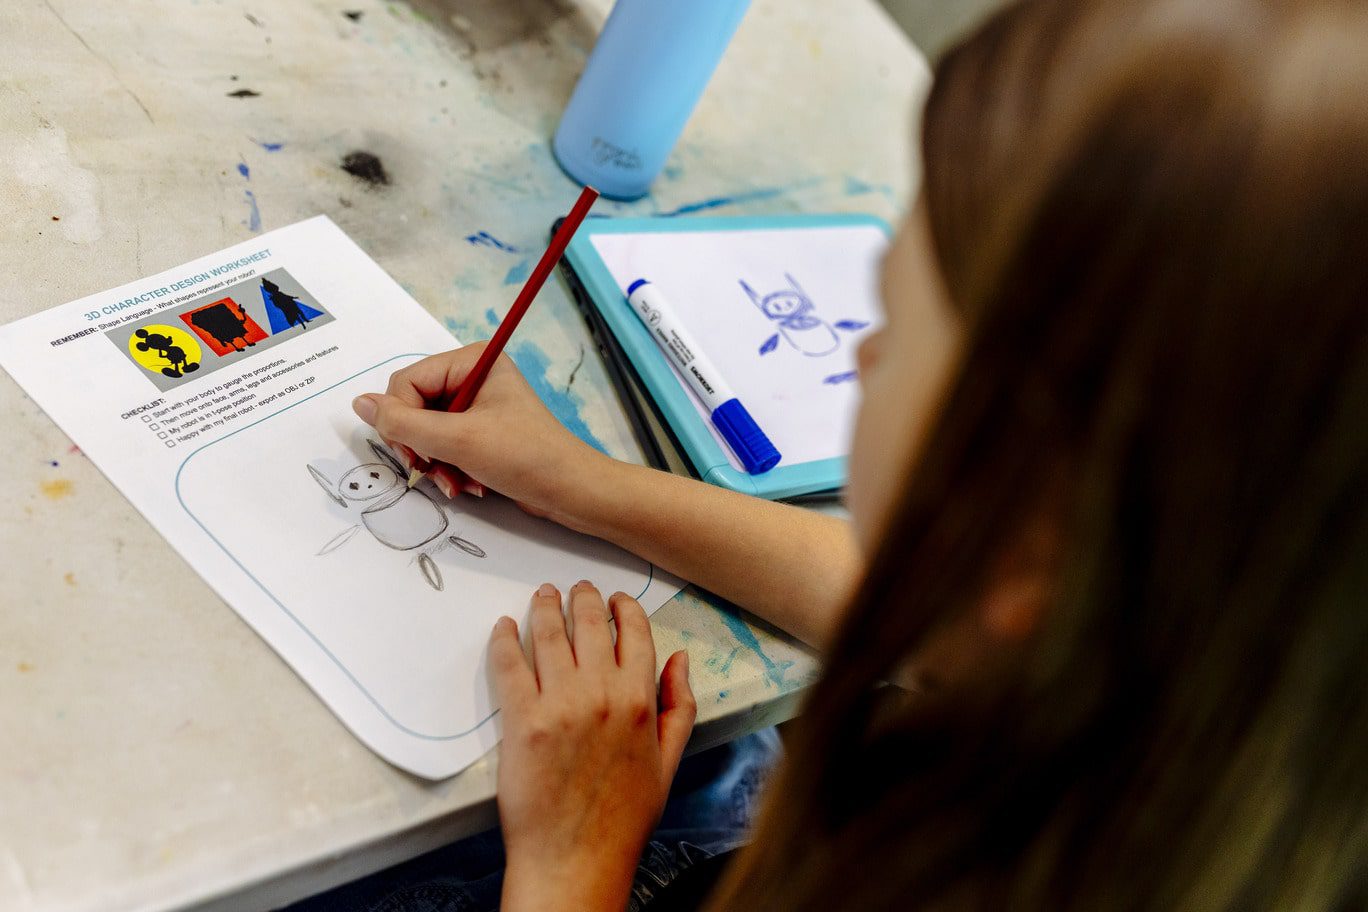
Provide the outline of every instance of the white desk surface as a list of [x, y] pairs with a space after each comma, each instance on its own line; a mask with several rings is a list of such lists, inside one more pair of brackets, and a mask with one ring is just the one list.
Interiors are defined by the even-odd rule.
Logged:
[[[5, 0], [0, 22], [0, 323], [135, 279], [319, 212], [328, 214], [463, 341], [486, 337], [575, 189], [551, 159], [547, 142], [610, 3], [606, 0], [122, 0]], [[8, 480], [0, 490], [0, 907], [11, 912], [72, 910], [269, 909], [493, 825], [495, 753], [453, 779], [431, 784], [396, 771], [355, 741], [283, 663], [224, 605], [6, 375], [0, 375], [0, 426], [5, 428]], [[867, 211], [894, 221], [911, 188], [914, 103], [929, 82], [924, 61], [871, 0], [757, 0], [652, 196], [632, 204], [600, 203], [601, 214]], [[660, 655], [687, 646], [701, 706], [698, 746], [789, 717], [818, 669], [809, 653], [754, 620], [687, 591], [654, 617]], [[514, 340], [513, 353], [543, 398], [569, 427], [628, 460], [642, 456], [564, 285], [551, 282]], [[358, 149], [380, 156], [391, 184], [372, 187], [340, 169], [341, 158]], [[519, 253], [465, 240], [482, 231]]]

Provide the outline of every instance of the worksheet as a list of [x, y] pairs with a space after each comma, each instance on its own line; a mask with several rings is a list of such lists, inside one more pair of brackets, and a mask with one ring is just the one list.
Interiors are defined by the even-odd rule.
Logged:
[[230, 606], [280, 654], [356, 736], [389, 762], [421, 776], [438, 779], [461, 771], [498, 741], [499, 719], [486, 671], [486, 644], [494, 622], [505, 613], [523, 622], [532, 590], [547, 580], [565, 589], [580, 578], [636, 595], [650, 612], [677, 593], [680, 584], [624, 550], [526, 515], [500, 496], [446, 498], [427, 480], [409, 490], [401, 464], [349, 406], [360, 393], [383, 391], [393, 371], [457, 344], [446, 331], [326, 217], [317, 217], [137, 282], [39, 313], [0, 328], [0, 363]]

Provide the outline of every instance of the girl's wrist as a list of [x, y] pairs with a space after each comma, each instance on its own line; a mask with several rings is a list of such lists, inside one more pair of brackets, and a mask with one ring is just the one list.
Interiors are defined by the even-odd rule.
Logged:
[[627, 465], [585, 444], [579, 444], [582, 449], [563, 461], [548, 516], [558, 523], [577, 532], [606, 538], [616, 509], [615, 502], [623, 484], [623, 470]]
[[502, 894], [501, 909], [505, 912], [523, 912], [530, 909], [539, 912], [579, 912], [583, 910], [613, 910], [625, 908], [635, 873], [635, 863], [626, 866], [605, 864], [602, 858], [586, 859], [583, 863], [568, 864], [562, 859], [560, 864], [523, 863], [510, 855], [506, 865]]

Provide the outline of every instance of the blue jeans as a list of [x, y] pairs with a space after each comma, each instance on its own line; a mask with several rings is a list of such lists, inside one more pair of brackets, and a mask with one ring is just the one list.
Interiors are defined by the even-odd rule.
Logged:
[[[648, 910], [651, 899], [697, 861], [739, 847], [747, 840], [759, 803], [759, 791], [782, 750], [777, 733], [772, 727], [683, 760], [661, 821], [639, 861], [628, 911]], [[490, 912], [499, 908], [505, 861], [501, 836], [497, 828], [460, 841], [394, 867], [289, 906], [287, 912]]]

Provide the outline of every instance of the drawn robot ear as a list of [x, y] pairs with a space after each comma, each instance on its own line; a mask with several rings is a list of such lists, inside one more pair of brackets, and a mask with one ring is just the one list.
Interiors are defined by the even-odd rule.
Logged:
[[408, 472], [400, 463], [390, 450], [375, 440], [367, 438], [367, 443], [374, 454], [380, 459], [382, 463], [391, 467], [400, 478], [407, 478]]
[[758, 307], [762, 307], [762, 296], [758, 295], [750, 285], [745, 280], [739, 280], [739, 283], [754, 305]]
[[346, 508], [348, 503], [336, 492], [334, 483], [311, 465], [307, 465], [308, 471], [315, 481], [326, 494], [336, 503], [340, 506]]
[[790, 273], [785, 273], [785, 277], [794, 291], [805, 301], [811, 302], [811, 298], [803, 289], [796, 279]]

